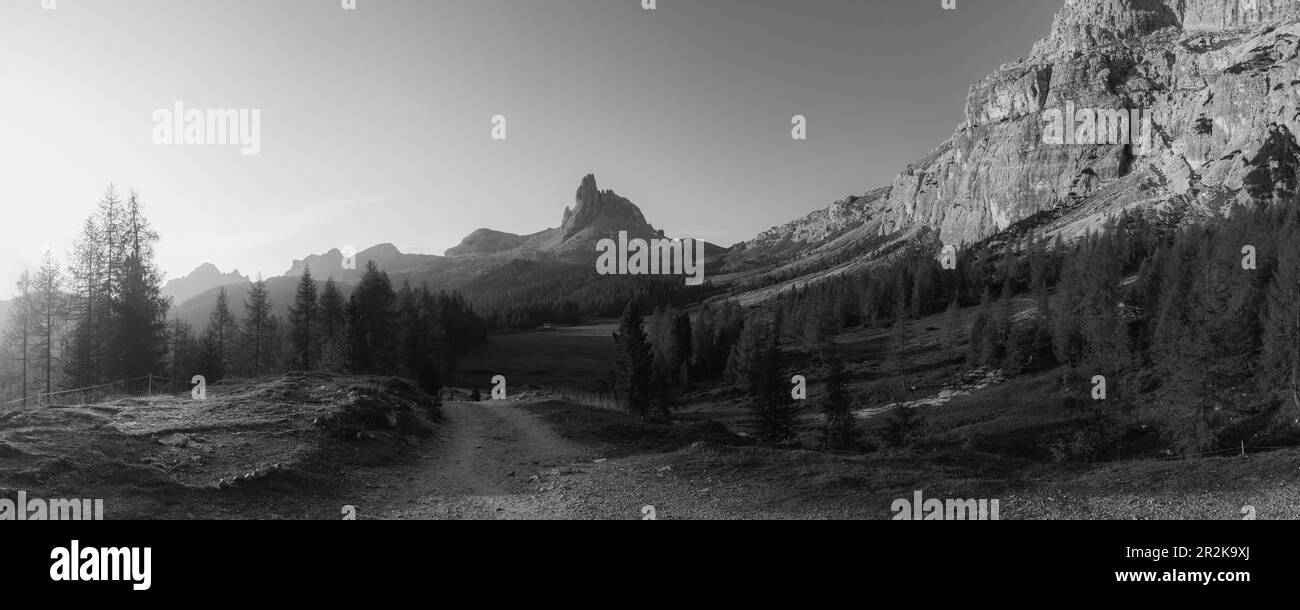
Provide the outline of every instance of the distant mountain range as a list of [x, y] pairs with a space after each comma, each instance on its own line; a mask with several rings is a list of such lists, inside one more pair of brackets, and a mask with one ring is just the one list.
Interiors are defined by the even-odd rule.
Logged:
[[[737, 295], [747, 305], [787, 288], [880, 262], [901, 243], [918, 239], [963, 246], [1030, 229], [1071, 238], [1101, 226], [1107, 216], [1129, 209], [1173, 209], [1189, 220], [1222, 215], [1232, 202], [1283, 200], [1296, 197], [1300, 154], [1300, 0], [1254, 0], [1250, 11], [1238, 0], [1069, 0], [1056, 16], [1047, 37], [1035, 44], [1028, 57], [1004, 65], [968, 89], [963, 116], [951, 137], [921, 159], [905, 166], [890, 184], [842, 200], [727, 249], [709, 244], [706, 253], [711, 281], [727, 285], [780, 272], [780, 282]], [[650, 238], [662, 235], [632, 202], [610, 190], [600, 190], [593, 175], [583, 179], [559, 226], [525, 236], [479, 228], [442, 256], [404, 254], [387, 243], [357, 254], [357, 270], [344, 270], [337, 250], [295, 261], [284, 277], [267, 280], [280, 311], [291, 297], [294, 280], [309, 265], [317, 278], [333, 276], [347, 288], [371, 259], [397, 278], [429, 283], [434, 289], [464, 289], [480, 295], [506, 290], [560, 268], [594, 275], [595, 241], [627, 231], [631, 237]], [[1080, 109], [1067, 128], [1105, 111], [1136, 112], [1150, 118], [1151, 148], [1143, 149], [1128, 141], [1058, 144], [1044, 139], [1045, 119], [1053, 110]], [[179, 305], [182, 315], [205, 317], [215, 297], [211, 289]], [[232, 305], [243, 297], [239, 283], [231, 287]]]
[[172, 298], [174, 302], [179, 303], [199, 295], [212, 289], [222, 286], [249, 282], [249, 278], [240, 274], [237, 270], [224, 274], [214, 265], [210, 263], [205, 263], [186, 276], [168, 281], [162, 288], [162, 295]]
[[[299, 279], [307, 268], [318, 281], [333, 277], [346, 294], [359, 279], [368, 262], [373, 261], [398, 283], [408, 279], [414, 284], [426, 284], [435, 290], [463, 290], [482, 297], [512, 290], [531, 277], [541, 277], [545, 271], [589, 274], [591, 283], [599, 280], [594, 264], [597, 254], [596, 243], [603, 238], [617, 238], [619, 232], [627, 232], [629, 238], [653, 239], [666, 236], [647, 221], [639, 207], [611, 190], [600, 190], [593, 175], [583, 177], [571, 207], [565, 207], [560, 225], [527, 235], [518, 235], [485, 228], [476, 230], [442, 256], [403, 253], [392, 244], [381, 244], [356, 253], [354, 269], [343, 269], [344, 255], [337, 249], [295, 260], [283, 276], [265, 279], [277, 315], [285, 315]], [[214, 276], [215, 266], [205, 265], [193, 274], [168, 284], [197, 290], [189, 299], [177, 299], [173, 314], [202, 329], [221, 289], [225, 287], [231, 307], [237, 311], [252, 285], [247, 277]], [[706, 263], [719, 266], [727, 250], [712, 244], [705, 244]], [[524, 264], [531, 273], [521, 275], [511, 271]]]
[[595, 244], [600, 239], [617, 236], [620, 231], [627, 231], [629, 238], [651, 239], [664, 236], [662, 232], [654, 228], [635, 204], [611, 190], [600, 190], [593, 175], [587, 175], [582, 181], [576, 193], [574, 207], [565, 209], [560, 226], [524, 236], [481, 228], [467, 236], [459, 245], [448, 250], [445, 255], [456, 258], [479, 257], [499, 257], [527, 259], [556, 258], [572, 262], [582, 262], [596, 257]]

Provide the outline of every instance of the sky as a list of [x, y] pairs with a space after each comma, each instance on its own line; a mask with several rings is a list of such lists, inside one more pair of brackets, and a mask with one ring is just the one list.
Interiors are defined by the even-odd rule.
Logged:
[[[35, 264], [47, 246], [63, 256], [108, 184], [137, 193], [160, 235], [156, 261], [168, 277], [183, 276], [206, 261], [250, 275], [281, 276], [294, 260], [335, 248], [392, 243], [405, 252], [440, 254], [479, 227], [524, 234], [558, 226], [584, 174], [638, 204], [651, 223], [674, 237], [695, 237], [727, 246], [842, 199], [887, 184], [905, 165], [939, 145], [961, 121], [966, 89], [1001, 64], [1027, 55], [1034, 41], [1046, 35], [1060, 0], [956, 0], [957, 10], [943, 10], [940, 0], [659, 0], [647, 11], [640, 0], [359, 0], [351, 11], [338, 0], [55, 0], [51, 11], [39, 0], [0, 0], [0, 238], [0, 299], [11, 295], [18, 272]], [[159, 144], [155, 113], [181, 102], [186, 108], [258, 111], [260, 152], [244, 156], [239, 145]], [[807, 117], [807, 140], [791, 138], [792, 116]], [[496, 116], [505, 117], [505, 140], [492, 138]]]

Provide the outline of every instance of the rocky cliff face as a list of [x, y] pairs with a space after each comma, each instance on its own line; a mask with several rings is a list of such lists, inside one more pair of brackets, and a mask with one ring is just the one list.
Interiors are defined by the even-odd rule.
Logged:
[[831, 204], [828, 208], [815, 211], [804, 217], [764, 231], [751, 240], [738, 244], [727, 254], [726, 270], [738, 270], [772, 264], [781, 264], [834, 249], [840, 238], [870, 222], [889, 193], [889, 188], [881, 188], [859, 196], [849, 197]]
[[[560, 229], [561, 241], [568, 241], [585, 230], [592, 228], [610, 228], [616, 231], [625, 230], [635, 233], [655, 233], [637, 206], [610, 190], [603, 191], [599, 190], [594, 175], [585, 176], [575, 196], [575, 205], [571, 208], [566, 207]], [[644, 238], [650, 235], [637, 235]]]
[[600, 190], [593, 175], [586, 175], [576, 192], [573, 206], [565, 208], [560, 226], [524, 236], [487, 229], [480, 229], [470, 234], [457, 246], [445, 251], [448, 257], [462, 258], [491, 256], [526, 259], [558, 258], [574, 262], [583, 262], [596, 256], [595, 244], [601, 239], [617, 237], [620, 231], [628, 231], [629, 237], [647, 239], [661, 236], [660, 232], [647, 222], [642, 212], [634, 203], [610, 190]]
[[[1300, 0], [1070, 0], [1056, 17], [1049, 36], [1035, 45], [1030, 57], [1005, 65], [969, 89], [964, 120], [950, 139], [898, 175], [869, 221], [880, 234], [926, 226], [937, 231], [944, 243], [965, 244], [981, 240], [1044, 210], [1068, 210], [1067, 218], [1054, 228], [1070, 235], [1097, 224], [1108, 213], [1131, 206], [1181, 204], [1216, 214], [1229, 202], [1295, 197], [1296, 133], [1300, 131]], [[1044, 111], [1065, 108], [1069, 102], [1079, 109], [1137, 109], [1150, 114], [1153, 146], [1145, 152], [1127, 143], [1044, 144]]]

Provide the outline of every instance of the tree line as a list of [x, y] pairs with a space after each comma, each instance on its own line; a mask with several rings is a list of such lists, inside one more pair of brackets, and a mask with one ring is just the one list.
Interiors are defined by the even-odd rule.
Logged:
[[[768, 309], [784, 330], [779, 339], [808, 352], [822, 352], [837, 333], [856, 326], [886, 330], [885, 367], [894, 390], [902, 390], [917, 320], [931, 315], [929, 325], [941, 327], [941, 352], [969, 368], [995, 368], [1016, 376], [1059, 370], [1062, 405], [1077, 412], [1079, 425], [1066, 452], [1071, 458], [1094, 459], [1135, 427], [1154, 424], [1168, 447], [1188, 455], [1287, 434], [1278, 416], [1287, 405], [1300, 409], [1300, 249], [1300, 211], [1291, 194], [1278, 204], [1272, 199], [1233, 206], [1218, 217], [1201, 216], [1188, 205], [1122, 212], [1108, 219], [1101, 228], [1071, 241], [1044, 238], [1031, 231], [1013, 239], [1003, 234], [959, 252], [954, 269], [943, 269], [936, 240], [912, 244], [891, 262], [868, 271], [785, 292]], [[1106, 400], [1092, 400], [1088, 391], [1095, 376], [1105, 377]], [[896, 400], [903, 392], [886, 392], [885, 399]], [[824, 375], [834, 377], [834, 365], [826, 365]]]
[[[1124, 212], [1108, 219], [1101, 228], [1069, 241], [1026, 231], [1014, 236], [1000, 235], [960, 251], [949, 269], [940, 260], [941, 244], [931, 237], [899, 247], [891, 259], [869, 269], [785, 291], [761, 307], [745, 310], [726, 300], [686, 310], [663, 306], [644, 318], [638, 303], [628, 304], [620, 321], [613, 385], [616, 396], [633, 414], [650, 419], [669, 418], [677, 396], [702, 383], [717, 383], [746, 397], [757, 438], [770, 443], [795, 438], [803, 411], [790, 396], [792, 374], [803, 373], [822, 388], [810, 403], [821, 410], [821, 439], [830, 448], [862, 447], [851, 410], [903, 400], [921, 318], [941, 337], [939, 359], [969, 369], [998, 369], [1010, 375], [1056, 374], [1062, 406], [1077, 416], [1060, 450], [1069, 459], [1095, 459], [1137, 427], [1154, 426], [1168, 448], [1189, 455], [1288, 434], [1284, 408], [1300, 409], [1300, 248], [1300, 208], [1286, 200], [1233, 206], [1220, 217], [1206, 217], [1187, 205]], [[881, 391], [850, 395], [844, 359], [833, 338], [853, 328], [877, 328], [885, 333]], [[905, 443], [917, 423], [912, 413], [895, 413], [885, 431], [885, 442]], [[1106, 399], [1092, 400], [1090, 380], [1105, 377]]]
[[404, 375], [434, 394], [454, 373], [458, 355], [484, 340], [485, 324], [461, 295], [412, 286], [408, 281], [395, 289], [387, 274], [372, 262], [350, 294], [330, 277], [322, 285], [306, 270], [300, 279], [287, 317], [275, 316], [264, 279], [258, 278], [237, 313], [222, 288], [204, 329], [199, 331], [178, 318], [167, 320], [171, 302], [161, 294], [162, 275], [156, 265], [154, 248], [160, 237], [147, 220], [140, 197], [134, 192], [124, 199], [110, 186], [85, 222], [64, 269], [52, 251], [46, 251], [36, 272], [21, 275], [3, 336], [3, 358], [0, 362], [0, 388], [6, 400], [36, 401], [62, 389], [90, 387], [149, 376], [165, 377], [186, 387], [193, 375], [203, 375], [209, 383], [233, 376], [249, 377], [292, 370]]

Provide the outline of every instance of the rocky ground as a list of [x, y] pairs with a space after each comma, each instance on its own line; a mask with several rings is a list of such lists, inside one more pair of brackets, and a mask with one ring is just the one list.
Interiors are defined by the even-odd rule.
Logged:
[[713, 422], [645, 425], [617, 412], [581, 406], [543, 396], [488, 402], [450, 402], [437, 409], [418, 391], [401, 381], [312, 375], [214, 389], [208, 402], [164, 397], [119, 400], [87, 407], [8, 412], [0, 415], [0, 496], [12, 498], [19, 489], [36, 498], [105, 498], [107, 518], [340, 519], [352, 508], [360, 519], [889, 519], [893, 501], [921, 490], [926, 498], [999, 499], [1002, 519], [1242, 519], [1249, 512], [1259, 519], [1300, 519], [1300, 450], [1194, 460], [1138, 460], [1091, 467], [1044, 465], [972, 451], [880, 451], [863, 456], [755, 446]]

